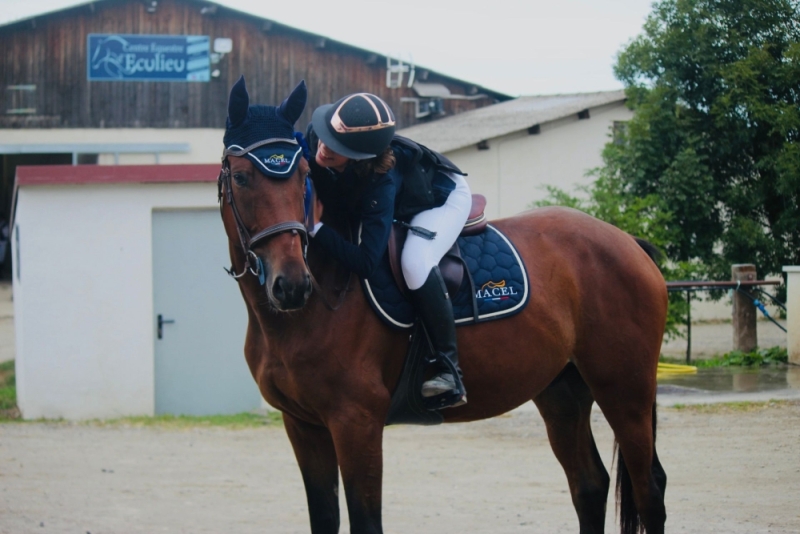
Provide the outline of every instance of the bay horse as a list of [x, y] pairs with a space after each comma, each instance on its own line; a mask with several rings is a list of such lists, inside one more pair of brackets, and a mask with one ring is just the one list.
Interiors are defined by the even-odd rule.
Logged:
[[[609, 224], [570, 208], [548, 207], [491, 222], [515, 244], [528, 270], [531, 297], [525, 309], [512, 317], [458, 328], [458, 343], [469, 403], [442, 411], [446, 423], [465, 422], [494, 417], [533, 400], [545, 422], [552, 449], [566, 474], [581, 533], [603, 533], [610, 479], [597, 450], [590, 426], [591, 407], [596, 401], [615, 434], [618, 467], [617, 490], [621, 533], [664, 533], [666, 476], [656, 453], [656, 372], [666, 317], [667, 295], [664, 279], [653, 260], [651, 247]], [[352, 534], [382, 533], [382, 435], [391, 397], [403, 368], [409, 333], [389, 329], [371, 310], [358, 283], [343, 286], [340, 268], [304, 233], [304, 193], [308, 164], [302, 159], [289, 179], [273, 180], [261, 174], [248, 157], [228, 155], [220, 176], [220, 208], [229, 243], [229, 252], [249, 317], [244, 349], [247, 364], [265, 400], [280, 411], [305, 485], [312, 534], [337, 534], [340, 524], [338, 485], [341, 472]], [[293, 125], [300, 113], [295, 110], [288, 119]], [[276, 112], [287, 113], [286, 100]]]

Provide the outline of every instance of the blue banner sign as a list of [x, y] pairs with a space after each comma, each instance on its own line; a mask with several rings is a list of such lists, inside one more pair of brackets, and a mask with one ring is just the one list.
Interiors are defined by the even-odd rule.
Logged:
[[209, 36], [136, 35], [116, 34], [88, 34], [87, 75], [89, 81], [163, 81], [208, 82], [210, 78]]

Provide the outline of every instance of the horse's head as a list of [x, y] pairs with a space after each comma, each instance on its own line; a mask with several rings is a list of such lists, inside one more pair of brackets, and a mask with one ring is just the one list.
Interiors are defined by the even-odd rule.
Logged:
[[306, 101], [306, 85], [302, 81], [280, 106], [250, 105], [243, 76], [231, 89], [224, 143], [223, 163], [219, 181], [219, 188], [222, 216], [231, 247], [233, 267], [231, 273], [236, 278], [253, 277], [248, 286], [256, 279], [263, 287], [271, 305], [277, 310], [286, 311], [303, 307], [311, 293], [311, 278], [305, 259], [307, 236], [304, 220], [304, 194], [309, 166], [294, 135], [294, 125], [304, 108]]

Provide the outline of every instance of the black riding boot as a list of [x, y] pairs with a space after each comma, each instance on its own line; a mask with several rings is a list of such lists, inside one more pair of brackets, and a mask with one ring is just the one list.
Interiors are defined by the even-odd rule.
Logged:
[[[433, 347], [438, 373], [423, 384], [422, 393], [430, 409], [439, 409], [466, 404], [466, 394], [462, 383], [459, 389], [461, 373], [458, 363], [458, 355], [456, 341], [456, 332], [452, 304], [439, 268], [435, 266], [431, 271], [423, 286], [410, 292], [415, 309], [423, 324]], [[458, 382], [454, 377], [454, 371], [459, 376]]]

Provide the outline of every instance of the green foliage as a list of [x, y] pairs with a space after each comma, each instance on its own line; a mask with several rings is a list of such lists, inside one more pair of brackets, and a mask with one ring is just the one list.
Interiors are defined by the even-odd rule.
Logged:
[[721, 360], [721, 366], [745, 366], [749, 367], [756, 366], [764, 366], [776, 364], [784, 364], [788, 362], [788, 353], [786, 348], [780, 347], [774, 347], [766, 349], [761, 349], [749, 352], [735, 351], [724, 354]]
[[279, 412], [266, 412], [266, 414], [247, 412], [237, 414], [227, 415], [193, 416], [179, 415], [137, 416], [106, 420], [91, 420], [88, 424], [99, 426], [119, 426], [154, 427], [172, 429], [180, 429], [204, 427], [222, 427], [230, 429], [256, 428], [266, 426], [282, 426], [282, 418]]
[[[603, 150], [603, 167], [592, 171], [597, 181], [574, 196], [556, 188], [548, 188], [549, 198], [533, 205], [561, 204], [576, 207], [662, 248], [669, 260], [661, 266], [667, 280], [729, 279], [731, 263], [755, 263], [760, 275], [781, 274], [782, 266], [800, 264], [800, 2], [796, 0], [663, 0], [655, 3], [641, 34], [625, 46], [616, 59], [615, 74], [623, 83], [634, 116]], [[671, 293], [668, 334], [677, 334], [676, 324], [684, 323], [688, 307], [683, 293]]]
[[605, 159], [605, 172], [618, 175], [625, 184], [624, 193], [644, 198], [657, 193], [659, 208], [669, 214], [670, 239], [664, 246], [667, 255], [674, 261], [700, 260], [714, 278], [728, 278], [731, 263], [755, 262], [761, 274], [780, 274], [782, 265], [800, 262], [800, 4], [795, 0], [663, 0], [656, 4], [641, 33], [620, 52], [614, 74], [624, 83], [635, 116], [615, 152]]
[[0, 363], [0, 419], [13, 417], [13, 412], [16, 412], [16, 398], [15, 373], [14, 360]]
[[[788, 361], [788, 353], [787, 348], [776, 346], [771, 348], [759, 349], [750, 352], [734, 351], [712, 358], [697, 359], [692, 361], [692, 365], [701, 368], [729, 367], [738, 366], [749, 367], [775, 365], [786, 364]], [[667, 363], [684, 363], [684, 358], [673, 358], [662, 356], [658, 360]]]

